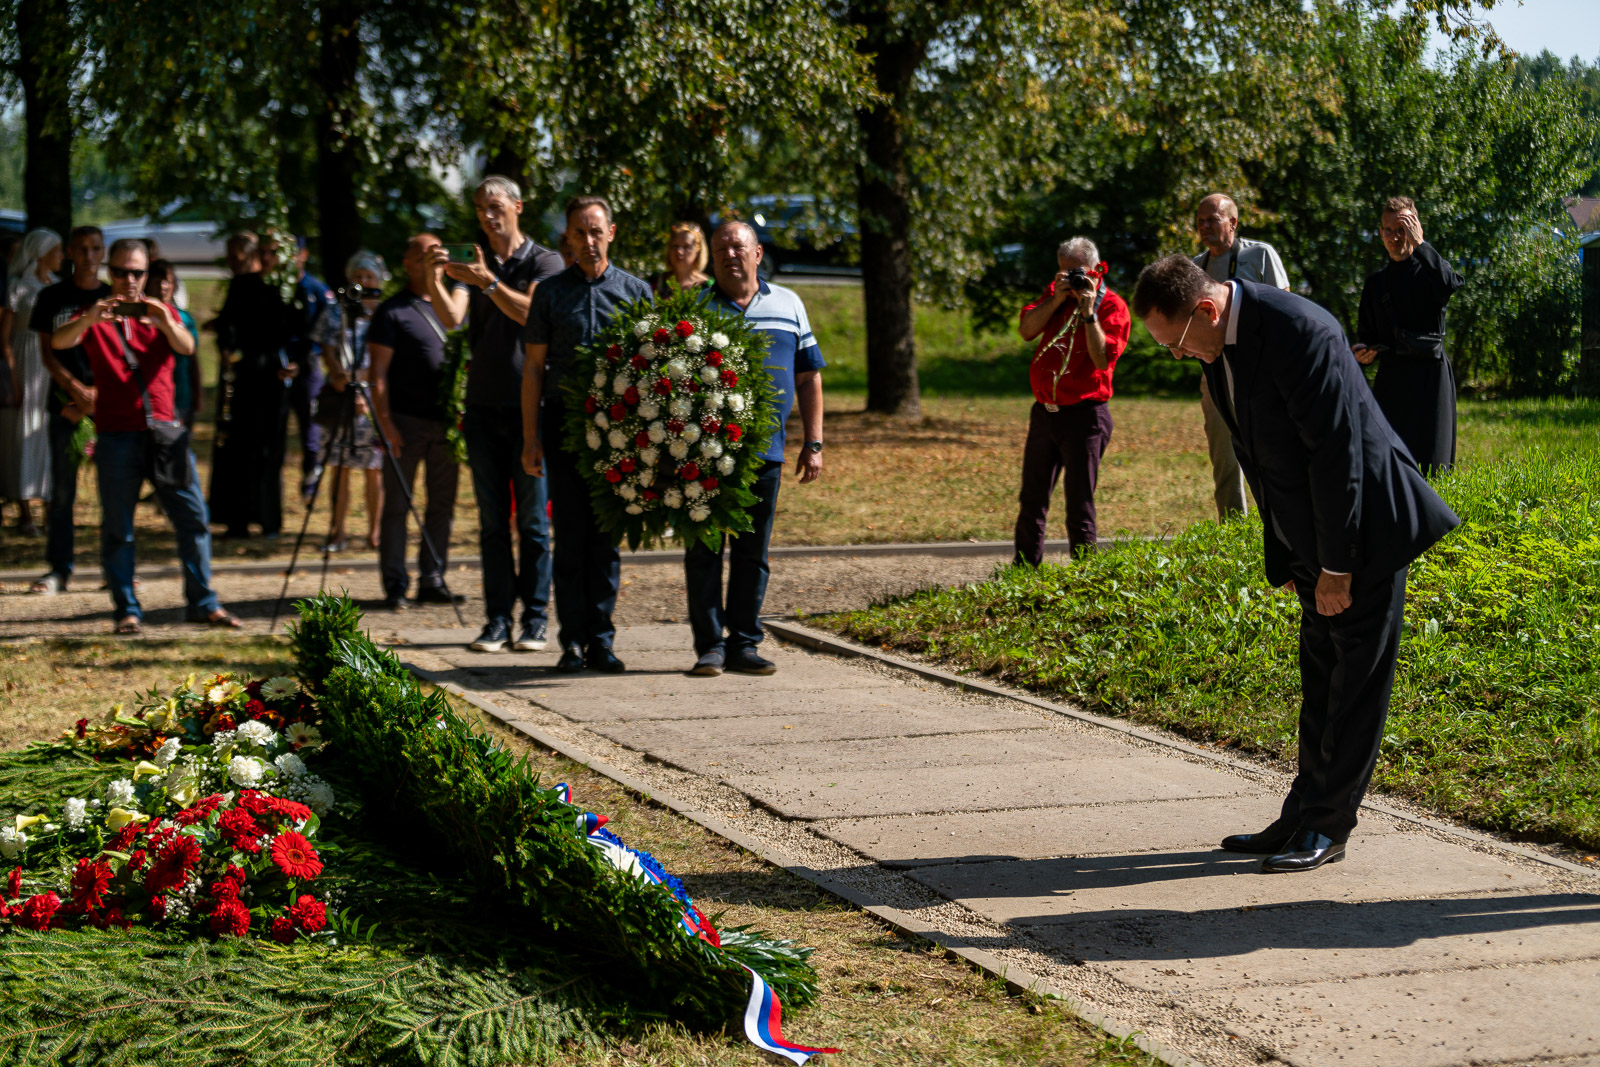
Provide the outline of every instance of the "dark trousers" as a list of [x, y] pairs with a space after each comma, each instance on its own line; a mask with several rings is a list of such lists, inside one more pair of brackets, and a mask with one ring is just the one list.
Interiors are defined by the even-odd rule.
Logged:
[[1293, 572], [1302, 611], [1299, 639], [1302, 698], [1299, 726], [1298, 770], [1280, 814], [1281, 824], [1315, 830], [1337, 841], [1345, 841], [1357, 822], [1357, 811], [1373, 773], [1386, 720], [1395, 675], [1404, 604], [1407, 571], [1371, 576], [1356, 575], [1352, 582], [1352, 605], [1336, 617], [1317, 614], [1314, 596], [1317, 574], [1297, 566]]
[[755, 529], [732, 537], [729, 555], [726, 595], [724, 600], [721, 542], [715, 552], [698, 541], [685, 550], [684, 565], [689, 615], [697, 656], [725, 648], [724, 625], [727, 631], [726, 644], [734, 653], [757, 646], [764, 636], [759, 617], [770, 575], [768, 551], [783, 467], [781, 460], [765, 463], [751, 489], [758, 501], [747, 510]]
[[[522, 623], [546, 622], [552, 579], [552, 561], [547, 510], [548, 499], [546, 478], [527, 475], [522, 466], [523, 435], [520, 408], [471, 405], [464, 412], [463, 430], [479, 513], [481, 570], [487, 620], [511, 623], [518, 600], [522, 601]], [[511, 532], [515, 520], [517, 551], [514, 557]]]
[[552, 507], [551, 515], [554, 538], [554, 583], [560, 642], [564, 649], [610, 648], [615, 634], [612, 616], [618, 594], [620, 577], [620, 554], [610, 535], [600, 529], [590, 501], [589, 486], [578, 467], [578, 459], [563, 447], [565, 413], [562, 404], [546, 401], [539, 420], [545, 467]]
[[1024, 452], [1018, 516], [1013, 537], [1017, 561], [1037, 565], [1042, 561], [1048, 510], [1057, 479], [1063, 479], [1066, 499], [1066, 532], [1074, 556], [1080, 549], [1093, 550], [1097, 540], [1094, 494], [1101, 459], [1112, 435], [1113, 421], [1105, 401], [1085, 401], [1050, 412], [1037, 401], [1032, 407]]
[[[380, 562], [386, 597], [400, 597], [406, 594], [410, 582], [405, 563], [408, 510], [406, 498], [413, 485], [418, 464], [425, 464], [426, 507], [422, 518], [428, 541], [420, 539], [417, 556], [419, 589], [443, 586], [458, 482], [458, 465], [447, 442], [444, 422], [395, 413], [391, 416], [403, 443], [395, 464], [383, 463], [384, 497], [380, 529]], [[428, 550], [430, 540], [435, 551]]]
[[79, 462], [70, 445], [77, 424], [53, 412], [48, 417], [47, 430], [51, 461], [51, 493], [46, 510], [47, 539], [46, 556], [50, 572], [67, 579], [74, 572], [75, 556], [73, 515], [77, 491]]

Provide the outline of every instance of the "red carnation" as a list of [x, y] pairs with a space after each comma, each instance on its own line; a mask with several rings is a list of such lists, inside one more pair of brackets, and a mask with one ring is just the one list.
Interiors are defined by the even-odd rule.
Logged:
[[681, 434], [685, 427], [684, 420], [673, 418], [667, 422], [667, 430], [674, 435]]
[[691, 379], [688, 383], [688, 387], [691, 392], [697, 393], [702, 390], [702, 384], [697, 380]]
[[130, 929], [133, 923], [124, 916], [121, 907], [112, 907], [104, 911], [89, 915], [89, 922], [98, 929], [106, 929], [114, 926], [124, 929]]
[[720, 379], [725, 386], [732, 387], [736, 386], [739, 380], [737, 374], [731, 370], [725, 368], [720, 375]]
[[224, 878], [212, 883], [207, 890], [208, 895], [219, 902], [225, 900], [239, 900], [241, 886], [230, 879]]
[[216, 810], [224, 798], [222, 794], [214, 794], [201, 799], [189, 808], [179, 812], [172, 816], [172, 821], [180, 826], [187, 826], [203, 820]]
[[258, 699], [252, 699], [246, 702], [245, 713], [246, 717], [250, 719], [256, 719], [267, 713], [267, 709], [264, 703]]
[[234, 864], [230, 863], [226, 865], [222, 878], [233, 882], [242, 887], [246, 880], [246, 875], [242, 868]]
[[285, 944], [293, 943], [296, 939], [298, 934], [294, 927], [293, 923], [288, 917], [280, 916], [272, 920], [270, 931], [270, 937], [275, 941]]
[[694, 333], [694, 327], [689, 321], [683, 320], [677, 323], [675, 330], [679, 338], [686, 338], [690, 336]]
[[700, 472], [697, 464], [691, 461], [684, 464], [680, 467], [678, 473], [684, 480], [691, 481], [698, 479]]
[[632, 473], [636, 468], [636, 462], [631, 458], [624, 458], [618, 465], [620, 470], [624, 473]]
[[671, 334], [666, 328], [657, 328], [652, 335], [652, 339], [658, 343], [667, 343], [670, 339]]
[[260, 698], [263, 683], [263, 679], [256, 679], [245, 684], [244, 689], [247, 695], [252, 698]]
[[158, 919], [162, 919], [166, 916], [168, 904], [167, 897], [160, 895], [151, 897], [149, 908], [152, 915]]
[[718, 479], [714, 476], [708, 476], [702, 479], [700, 483], [703, 489], [709, 491], [717, 489], [719, 485]]
[[671, 394], [672, 390], [672, 384], [670, 379], [665, 377], [660, 377], [652, 387], [652, 392], [658, 395], [667, 396]]
[[220, 901], [210, 915], [209, 924], [211, 930], [219, 935], [241, 937], [248, 933], [251, 922], [250, 911], [238, 899], [225, 899]]
[[6, 900], [15, 900], [21, 896], [22, 869], [18, 865], [8, 877], [6, 885]]
[[110, 866], [103, 861], [84, 858], [78, 860], [70, 881], [70, 886], [73, 903], [84, 910], [94, 910], [104, 906], [106, 892], [110, 886], [113, 876]]
[[300, 896], [289, 912], [291, 918], [301, 929], [308, 933], [317, 933], [326, 927], [326, 914], [325, 905], [307, 893]]
[[730, 422], [725, 424], [723, 428], [724, 432], [730, 441], [737, 442], [742, 437], [743, 431], [742, 427], [736, 423]]
[[641, 493], [646, 500], [654, 501], [660, 498], [660, 493], [652, 489], [647, 488]]
[[720, 421], [712, 417], [705, 417], [700, 424], [703, 433], [707, 435], [715, 435], [719, 430], [721, 426]]
[[613, 484], [619, 483], [622, 479], [622, 475], [620, 471], [615, 468], [606, 469], [605, 477], [607, 481]]
[[641, 430], [635, 435], [635, 443], [637, 447], [642, 448], [648, 447], [650, 443], [648, 432]]
[[649, 360], [642, 355], [637, 354], [630, 359], [630, 366], [636, 370], [643, 370], [647, 368], [649, 364]]
[[75, 728], [77, 739], [83, 739], [86, 737], [86, 733], [89, 720], [86, 717], [77, 721]]
[[145, 877], [144, 887], [153, 895], [182, 887], [186, 882], [189, 871], [200, 858], [200, 845], [193, 837], [185, 835], [178, 837], [166, 845], [160, 852]]
[[585, 411], [592, 415], [598, 411], [598, 400], [593, 396], [587, 396], [584, 403]]
[[218, 732], [234, 730], [237, 724], [235, 719], [230, 715], [223, 714], [216, 719], [214, 730]]
[[264, 831], [248, 811], [235, 808], [223, 813], [217, 824], [219, 832], [232, 849], [252, 854], [258, 853], [260, 849], [259, 838]]
[[623, 420], [627, 415], [627, 409], [623, 403], [619, 401], [611, 405], [608, 412], [612, 420]]
[[146, 827], [138, 823], [129, 823], [116, 833], [107, 844], [107, 851], [123, 852], [127, 851], [137, 837]]
[[307, 880], [316, 878], [322, 871], [322, 865], [314, 849], [305, 837], [295, 831], [286, 831], [274, 839], [271, 849], [272, 860], [285, 875], [291, 878]]
[[624, 403], [630, 406], [635, 406], [639, 404], [640, 400], [640, 394], [635, 386], [630, 385], [625, 390], [623, 394]]
[[148, 861], [147, 852], [143, 849], [138, 849], [131, 853], [127, 862], [129, 868], [136, 871], [143, 869]]
[[614, 344], [609, 347], [605, 353], [607, 360], [614, 363], [620, 359], [622, 352], [620, 345]]
[[46, 892], [32, 897], [13, 913], [12, 921], [15, 925], [28, 929], [40, 931], [48, 930], [62, 903], [55, 892]]
[[712, 350], [705, 356], [705, 362], [712, 367], [717, 367], [721, 365], [723, 361], [723, 357], [720, 351]]

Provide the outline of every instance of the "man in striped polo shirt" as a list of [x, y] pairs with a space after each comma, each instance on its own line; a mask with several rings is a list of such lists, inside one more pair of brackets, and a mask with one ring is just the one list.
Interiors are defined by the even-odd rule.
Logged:
[[686, 550], [684, 563], [689, 614], [697, 656], [692, 675], [715, 676], [726, 670], [763, 675], [775, 673], [776, 665], [756, 652], [764, 635], [759, 618], [770, 573], [768, 551], [784, 459], [784, 425], [798, 400], [804, 444], [795, 468], [801, 484], [815, 481], [821, 472], [823, 392], [820, 372], [824, 364], [801, 299], [792, 290], [764, 282], [757, 273], [763, 252], [754, 230], [744, 221], [726, 221], [717, 228], [711, 244], [714, 280], [706, 283], [707, 298], [715, 305], [745, 317], [750, 326], [771, 338], [765, 362], [776, 391], [778, 423], [752, 491], [758, 499], [750, 509], [754, 530], [732, 537], [725, 597], [723, 589], [721, 544], [715, 552], [697, 542]]

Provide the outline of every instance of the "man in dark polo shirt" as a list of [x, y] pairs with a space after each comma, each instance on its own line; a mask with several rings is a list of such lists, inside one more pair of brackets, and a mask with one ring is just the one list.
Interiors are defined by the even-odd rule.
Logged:
[[81, 345], [53, 351], [50, 336], [84, 309], [110, 296], [112, 288], [99, 279], [104, 250], [102, 231], [94, 226], [79, 226], [70, 231], [65, 251], [74, 271], [69, 279], [43, 289], [37, 296], [28, 326], [40, 335], [42, 361], [53, 382], [48, 399], [48, 433], [52, 470], [51, 495], [47, 505], [47, 563], [50, 570], [30, 587], [34, 593], [51, 594], [65, 591], [74, 569], [75, 555], [73, 516], [76, 498], [79, 462], [70, 445], [80, 420], [94, 411], [95, 391], [88, 355]]
[[595, 342], [621, 305], [652, 298], [649, 284], [609, 263], [609, 248], [616, 234], [609, 204], [598, 196], [579, 196], [567, 203], [565, 236], [577, 262], [536, 288], [524, 332], [526, 355], [522, 380], [523, 468], [532, 476], [548, 473], [556, 549], [554, 579], [562, 654], [556, 669], [570, 672], [588, 668], [613, 673], [625, 669], [610, 647], [616, 631], [611, 619], [618, 591], [621, 557], [610, 536], [600, 530], [577, 458], [563, 447], [564, 399], [559, 387], [580, 349]]
[[[477, 217], [489, 246], [477, 245], [475, 263], [451, 263], [443, 247], [436, 247], [431, 260], [443, 272], [430, 282], [430, 294], [447, 330], [466, 320], [471, 359], [462, 432], [466, 442], [480, 518], [480, 555], [487, 624], [470, 647], [478, 651], [501, 651], [509, 641], [518, 652], [545, 649], [551, 574], [546, 479], [525, 473], [519, 461], [523, 450], [523, 426], [519, 409], [524, 356], [522, 331], [536, 284], [564, 269], [560, 255], [523, 235], [518, 222], [523, 207], [518, 186], [509, 178], [492, 174], [479, 183], [474, 196]], [[514, 642], [510, 633], [517, 601], [522, 603], [521, 625]], [[513, 558], [510, 529], [514, 514], [519, 549]]]
[[432, 258], [440, 243], [436, 236], [422, 233], [409, 239], [402, 262], [408, 287], [378, 305], [367, 334], [374, 414], [384, 432], [396, 462], [384, 466], [384, 498], [380, 531], [380, 557], [386, 608], [401, 610], [410, 581], [405, 562], [408, 498], [419, 464], [425, 464], [426, 507], [422, 518], [427, 535], [418, 548], [418, 603], [453, 603], [462, 599], [448, 589], [444, 579], [458, 482], [458, 465], [448, 443], [440, 390], [447, 331], [430, 297], [441, 271]]

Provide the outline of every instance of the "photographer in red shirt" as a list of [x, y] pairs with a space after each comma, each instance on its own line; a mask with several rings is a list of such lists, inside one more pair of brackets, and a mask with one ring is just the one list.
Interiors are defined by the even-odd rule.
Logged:
[[238, 629], [241, 622], [221, 607], [210, 585], [210, 544], [209, 519], [185, 432], [173, 409], [175, 354], [192, 355], [196, 343], [174, 308], [157, 300], [145, 300], [143, 290], [148, 271], [148, 252], [142, 240], [124, 239], [114, 242], [107, 256], [112, 282], [112, 296], [87, 305], [79, 316], [53, 330], [51, 345], [57, 351], [83, 345], [96, 382], [93, 414], [97, 432], [94, 456], [102, 510], [102, 565], [114, 602], [117, 633], [140, 633], [143, 613], [134, 591], [135, 552], [134, 514], [143, 482], [149, 476], [176, 534], [189, 620]]
[[1064, 241], [1057, 250], [1059, 271], [1045, 292], [1021, 311], [1019, 331], [1024, 340], [1040, 339], [1029, 372], [1035, 403], [1031, 409], [1014, 537], [1016, 561], [1037, 566], [1042, 560], [1047, 516], [1056, 481], [1064, 475], [1067, 532], [1072, 554], [1094, 550], [1097, 540], [1094, 494], [1101, 459], [1114, 428], [1107, 403], [1112, 395], [1112, 371], [1131, 334], [1131, 318], [1125, 301], [1107, 288], [1098, 273], [1100, 255], [1094, 243], [1084, 236]]

